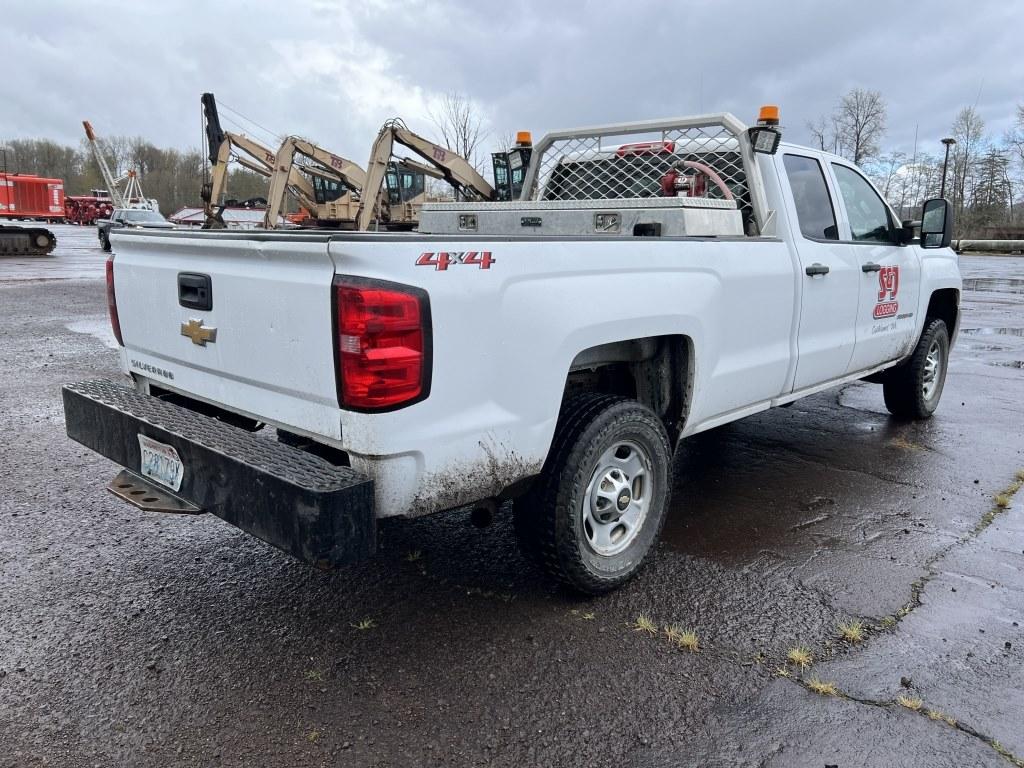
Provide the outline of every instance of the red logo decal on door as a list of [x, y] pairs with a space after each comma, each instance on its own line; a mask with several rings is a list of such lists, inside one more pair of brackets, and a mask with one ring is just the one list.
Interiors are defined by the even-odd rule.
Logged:
[[885, 266], [878, 272], [879, 286], [876, 305], [873, 312], [873, 317], [877, 319], [895, 316], [898, 311], [898, 303], [896, 299], [899, 287], [899, 266]]

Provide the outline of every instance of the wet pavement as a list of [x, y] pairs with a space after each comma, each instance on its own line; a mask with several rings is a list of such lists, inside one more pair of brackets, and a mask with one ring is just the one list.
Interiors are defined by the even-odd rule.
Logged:
[[[371, 561], [329, 575], [312, 570], [210, 516], [178, 517], [139, 513], [103, 490], [116, 468], [64, 437], [58, 386], [65, 381], [118, 375], [106, 318], [101, 254], [89, 239], [92, 229], [60, 228], [57, 255], [28, 265], [0, 260], [0, 483], [0, 766], [416, 766], [420, 765], [573, 766], [1005, 766], [1024, 756], [1024, 492], [995, 501], [1024, 466], [1024, 344], [1024, 258], [964, 257], [964, 319], [939, 412], [925, 424], [890, 421], [878, 385], [851, 385], [691, 438], [677, 456], [673, 505], [663, 543], [642, 575], [617, 594], [579, 599], [550, 586], [515, 550], [507, 514], [486, 530], [472, 528], [464, 511], [383, 525], [381, 553]], [[697, 632], [698, 651], [681, 651], [664, 636], [668, 624]], [[839, 625], [860, 622], [861, 642], [841, 640]], [[803, 670], [786, 659], [799, 646], [813, 657]], [[655, 635], [635, 627], [641, 614], [657, 627]]]

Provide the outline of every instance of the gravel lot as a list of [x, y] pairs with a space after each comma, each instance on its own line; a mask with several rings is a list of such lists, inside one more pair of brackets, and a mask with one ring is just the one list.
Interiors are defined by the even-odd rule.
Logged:
[[[954, 348], [943, 403], [929, 423], [897, 424], [885, 414], [880, 387], [861, 383], [834, 390], [689, 439], [676, 458], [673, 506], [663, 542], [643, 575], [618, 593], [584, 601], [552, 587], [516, 552], [507, 515], [487, 530], [474, 529], [463, 512], [384, 524], [377, 558], [328, 575], [312, 570], [213, 518], [146, 514], [122, 504], [104, 490], [116, 467], [65, 438], [59, 392], [61, 382], [120, 375], [105, 315], [102, 258], [92, 228], [57, 227], [58, 249], [51, 258], [0, 261], [0, 584], [0, 765], [7, 766], [669, 766], [1007, 766], [1024, 756], [1024, 492], [1000, 509], [994, 500], [1024, 467], [1024, 258], [965, 257], [964, 330]], [[697, 632], [698, 652], [680, 651], [665, 638], [667, 624]], [[804, 670], [786, 660], [792, 648], [806, 648], [814, 660]], [[840, 623], [861, 623], [861, 643], [840, 639]], [[657, 625], [655, 635], [635, 628], [641, 614]], [[815, 683], [835, 684], [834, 696], [811, 691]]]

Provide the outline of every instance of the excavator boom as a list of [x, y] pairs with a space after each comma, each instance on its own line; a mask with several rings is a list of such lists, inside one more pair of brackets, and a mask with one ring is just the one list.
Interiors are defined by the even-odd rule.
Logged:
[[310, 163], [301, 167], [304, 172], [318, 174], [323, 178], [339, 181], [352, 191], [359, 191], [364, 188], [366, 181], [366, 172], [352, 161], [328, 151], [301, 137], [288, 136], [278, 150], [273, 160], [270, 189], [268, 195], [268, 202], [265, 214], [265, 225], [269, 227], [276, 221], [282, 210], [288, 180], [295, 171], [295, 156], [302, 155]]
[[[435, 144], [409, 130], [401, 120], [395, 119], [384, 124], [373, 145], [368, 165], [367, 177], [357, 219], [358, 230], [367, 230], [380, 211], [375, 211], [375, 203], [385, 177], [396, 142], [410, 149], [426, 161], [436, 171], [428, 175], [442, 178], [460, 192], [467, 193], [484, 200], [494, 199], [494, 189], [476, 170], [469, 161], [450, 150]], [[416, 163], [420, 168], [427, 169], [424, 165]]]

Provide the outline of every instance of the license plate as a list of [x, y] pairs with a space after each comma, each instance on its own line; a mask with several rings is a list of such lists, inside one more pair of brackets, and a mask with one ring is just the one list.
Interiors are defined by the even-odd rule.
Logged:
[[138, 438], [140, 446], [141, 460], [140, 470], [142, 475], [158, 483], [175, 491], [179, 491], [183, 479], [184, 467], [180, 457], [174, 447], [161, 443], [139, 433]]

